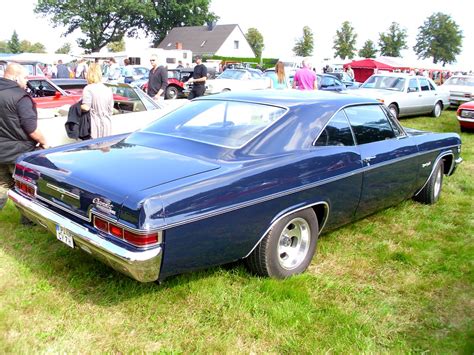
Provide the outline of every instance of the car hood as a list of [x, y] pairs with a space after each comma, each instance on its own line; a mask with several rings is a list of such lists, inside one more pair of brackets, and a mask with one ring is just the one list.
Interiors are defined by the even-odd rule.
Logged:
[[76, 213], [86, 217], [91, 206], [97, 207], [97, 200], [109, 206], [109, 210], [104, 212], [117, 215], [124, 202], [129, 196], [142, 195], [140, 191], [219, 168], [219, 165], [193, 157], [148, 147], [119, 142], [92, 144], [85, 146], [75, 144], [57, 149], [27, 155], [21, 163], [37, 173], [37, 193], [40, 198], [69, 209]]
[[474, 92], [474, 88], [473, 86], [461, 85], [442, 85], [441, 87], [451, 92], [456, 92], [469, 93], [473, 94]]
[[397, 95], [404, 94], [398, 91], [394, 91], [381, 89], [379, 89], [359, 88], [359, 89], [352, 91], [351, 90], [351, 94], [355, 94], [355, 95], [363, 97], [375, 98], [390, 97]]

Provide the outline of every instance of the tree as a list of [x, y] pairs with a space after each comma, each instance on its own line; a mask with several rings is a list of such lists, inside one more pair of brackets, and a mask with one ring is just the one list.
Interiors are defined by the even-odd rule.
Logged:
[[153, 44], [156, 46], [164, 39], [169, 31], [175, 27], [194, 26], [201, 26], [207, 23], [214, 23], [220, 18], [208, 10], [211, 0], [145, 0], [146, 6], [143, 18], [143, 21], [140, 27], [153, 37]]
[[447, 63], [451, 63], [455, 61], [455, 56], [461, 52], [463, 35], [457, 24], [453, 21], [449, 15], [438, 12], [428, 17], [423, 26], [419, 26], [419, 31], [417, 37], [417, 42], [413, 49], [419, 58], [427, 59], [426, 58], [432, 57], [434, 63], [442, 62], [443, 66]]
[[24, 40], [20, 42], [20, 52], [39, 53], [46, 53], [46, 49], [44, 45], [38, 42], [32, 44], [30, 41]]
[[137, 34], [137, 29], [143, 22], [143, 18], [150, 1], [124, 0], [109, 0], [105, 1], [83, 0], [39, 0], [35, 8], [35, 12], [49, 17], [54, 27], [63, 26], [67, 29], [63, 35], [66, 36], [78, 30], [85, 34], [85, 38], [81, 38], [77, 40], [79, 46], [89, 52], [99, 51], [103, 47], [112, 42], [118, 41], [126, 35], [131, 37]]
[[312, 55], [313, 50], [314, 46], [314, 41], [313, 34], [309, 26], [304, 26], [303, 29], [303, 36], [298, 40], [297, 41], [293, 49], [293, 53], [294, 52], [296, 56], [302, 56], [304, 57]]
[[71, 44], [67, 42], [66, 42], [59, 48], [54, 52], [57, 54], [69, 54], [71, 51]]
[[255, 28], [249, 28], [245, 36], [249, 44], [253, 50], [257, 58], [261, 58], [264, 47], [264, 40], [262, 34]]
[[10, 53], [10, 48], [9, 50], [8, 43], [5, 41], [0, 41], [0, 53]]
[[375, 58], [376, 52], [377, 54], [377, 49], [376, 49], [372, 40], [367, 40], [359, 51], [359, 56], [363, 58]]
[[112, 42], [107, 45], [108, 50], [111, 52], [118, 52], [125, 51], [126, 47], [124, 39], [122, 38], [120, 41]]
[[338, 55], [343, 60], [347, 58], [351, 59], [354, 57], [356, 49], [355, 44], [356, 44], [357, 34], [354, 33], [354, 29], [351, 25], [349, 21], [344, 21], [342, 25], [341, 29], [336, 31], [336, 36], [334, 40], [334, 44], [333, 49], [335, 50], [334, 55], [335, 59]]
[[392, 22], [388, 30], [388, 33], [379, 33], [379, 40], [380, 54], [384, 56], [388, 56], [399, 57], [402, 49], [407, 49], [408, 47], [406, 42], [407, 34], [406, 29], [401, 29], [398, 23]]
[[11, 53], [21, 53], [20, 42], [20, 41], [17, 33], [15, 29], [11, 37], [7, 44], [10, 52]]

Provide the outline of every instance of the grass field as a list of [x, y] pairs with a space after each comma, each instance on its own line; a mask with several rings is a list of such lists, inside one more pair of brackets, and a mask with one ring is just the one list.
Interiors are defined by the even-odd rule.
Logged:
[[[131, 352], [196, 353], [396, 353], [419, 352], [472, 354], [474, 350], [474, 202], [474, 133], [463, 133], [463, 162], [454, 176], [445, 178], [441, 200], [432, 207], [409, 201], [323, 236], [312, 264], [305, 274], [282, 281], [254, 277], [240, 264], [170, 278], [162, 284], [140, 284], [114, 271], [83, 253], [70, 249], [38, 227], [24, 227], [19, 224], [19, 214], [10, 202], [0, 214], [0, 353], [49, 352], [98, 352], [127, 353]], [[436, 131], [459, 131], [454, 110], [448, 110], [438, 119], [427, 117], [402, 119], [405, 126]]]

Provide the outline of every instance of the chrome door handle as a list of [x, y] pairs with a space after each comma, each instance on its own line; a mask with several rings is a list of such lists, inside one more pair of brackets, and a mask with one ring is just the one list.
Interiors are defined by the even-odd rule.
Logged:
[[364, 162], [370, 165], [370, 162], [371, 160], [376, 158], [376, 156], [371, 156], [369, 157], [365, 157], [363, 160]]

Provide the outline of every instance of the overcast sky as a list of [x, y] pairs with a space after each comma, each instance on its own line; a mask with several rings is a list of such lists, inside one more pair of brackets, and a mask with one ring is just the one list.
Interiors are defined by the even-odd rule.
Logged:
[[[465, 0], [403, 0], [379, 1], [359, 0], [355, 1], [341, 0], [335, 1], [293, 0], [289, 1], [273, 0], [211, 0], [211, 10], [220, 17], [218, 24], [238, 24], [244, 33], [251, 27], [257, 28], [263, 34], [265, 46], [263, 56], [268, 57], [282, 57], [292, 55], [292, 49], [297, 39], [301, 38], [303, 26], [310, 26], [314, 35], [314, 55], [321, 60], [333, 57], [333, 42], [336, 30], [340, 29], [343, 21], [349, 21], [354, 28], [357, 35], [357, 50], [361, 47], [366, 40], [370, 39], [377, 44], [380, 32], [387, 32], [391, 22], [398, 22], [402, 28], [407, 29], [409, 50], [402, 52], [407, 57], [413, 58], [415, 55], [412, 49], [416, 42], [417, 30], [432, 13], [441, 12], [450, 15], [462, 30], [464, 35], [462, 53], [457, 58], [459, 66], [466, 70], [474, 69], [474, 23], [472, 18], [471, 1]], [[53, 29], [48, 20], [32, 13], [36, 0], [14, 0], [15, 11], [11, 12], [11, 16], [6, 15], [4, 10], [0, 27], [0, 39], [8, 41], [15, 29], [21, 40], [43, 43], [52, 53], [65, 42], [74, 42], [77, 36], [61, 37], [61, 30]], [[127, 40], [128, 49], [147, 45], [147, 40], [142, 38], [140, 42]]]

